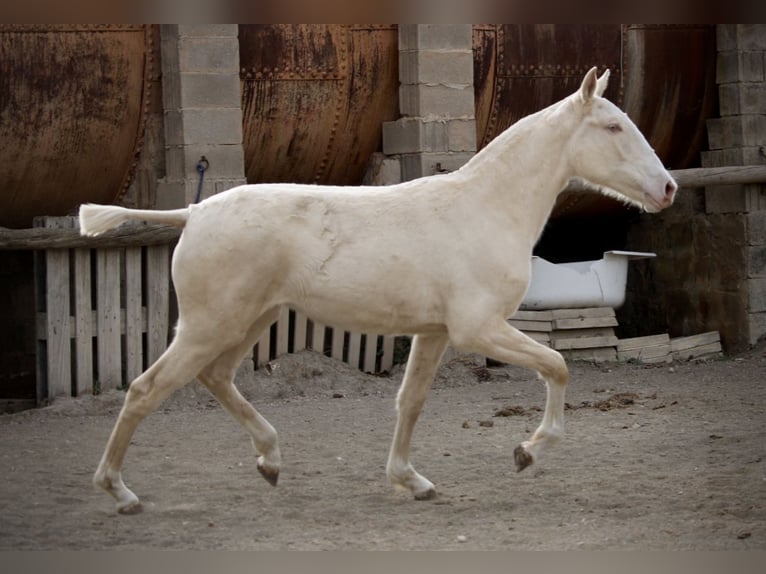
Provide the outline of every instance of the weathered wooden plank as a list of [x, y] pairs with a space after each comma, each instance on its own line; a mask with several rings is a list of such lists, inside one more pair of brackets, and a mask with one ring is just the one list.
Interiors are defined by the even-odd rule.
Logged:
[[69, 229], [43, 228], [11, 229], [0, 227], [0, 250], [34, 250], [84, 248], [111, 248], [144, 246], [175, 243], [180, 235], [181, 229], [172, 226], [136, 223], [129, 223], [95, 237], [84, 237], [80, 235], [79, 228]]
[[738, 166], [703, 168], [692, 168], [680, 170], [670, 170], [671, 174], [681, 188], [689, 188], [698, 187], [760, 183], [766, 183], [766, 165], [752, 165], [750, 166]]
[[333, 327], [332, 331], [331, 348], [331, 357], [339, 360], [343, 360], [344, 342], [345, 331], [341, 328]]
[[257, 343], [255, 357], [255, 363], [257, 367], [259, 367], [265, 364], [270, 360], [271, 350], [271, 325], [262, 334]]
[[354, 368], [359, 368], [361, 356], [360, 357], [362, 334], [358, 332], [350, 332], [349, 336], [348, 353], [346, 362]]
[[510, 319], [522, 321], [552, 321], [553, 317], [553, 313], [549, 310], [534, 311], [528, 310], [517, 310]]
[[97, 358], [98, 380], [101, 390], [122, 388], [120, 320], [120, 251], [115, 249], [99, 249], [96, 253], [97, 316]]
[[383, 337], [383, 353], [381, 357], [381, 362], [380, 371], [390, 371], [393, 366], [394, 359], [395, 337], [388, 335]]
[[690, 336], [674, 338], [670, 340], [671, 350], [673, 353], [696, 347], [715, 343], [720, 341], [720, 335], [718, 331], [711, 331]]
[[320, 353], [324, 353], [325, 325], [316, 321], [312, 321], [311, 348], [315, 351]]
[[165, 350], [167, 346], [169, 331], [169, 293], [170, 279], [169, 266], [170, 260], [169, 255], [170, 249], [168, 245], [155, 245], [146, 249], [147, 327], [147, 354], [148, 364], [153, 364]]
[[[36, 323], [40, 340], [44, 340], [48, 337], [45, 332], [45, 327], [47, 319], [47, 314], [42, 312], [37, 313]], [[89, 323], [92, 336], [95, 336], [98, 324], [97, 311], [92, 309], [90, 315]], [[142, 332], [146, 332], [147, 328], [147, 318], [146, 307], [141, 307], [141, 328]], [[125, 336], [125, 309], [120, 309], [120, 334]], [[70, 338], [76, 338], [76, 331], [73, 318], [70, 318]]]
[[289, 319], [290, 309], [284, 305], [280, 312], [277, 324], [276, 357], [280, 356], [288, 352], [289, 344]]
[[125, 248], [125, 307], [123, 328], [125, 335], [125, 383], [129, 384], [143, 372], [143, 339], [142, 334], [143, 330], [142, 295], [142, 249], [138, 247]]
[[74, 318], [75, 360], [76, 365], [75, 374], [74, 394], [79, 395], [92, 393], [94, 385], [93, 374], [93, 314], [91, 292], [92, 279], [91, 274], [91, 249], [74, 249]]
[[595, 327], [593, 328], [570, 329], [562, 330], [557, 330], [550, 333], [550, 341], [557, 341], [563, 339], [584, 338], [607, 337], [614, 336], [614, 327]]
[[614, 317], [615, 313], [614, 309], [610, 307], [593, 307], [591, 308], [583, 308], [561, 309], [551, 310], [552, 319], [566, 319], [589, 318]]
[[669, 344], [670, 340], [669, 336], [666, 332], [662, 334], [638, 337], [621, 339], [618, 341], [617, 348], [618, 351], [626, 351], [659, 345]]
[[581, 317], [569, 319], [554, 319], [553, 324], [555, 330], [578, 329], [617, 326], [619, 321], [613, 316], [605, 316], [601, 317]]
[[549, 332], [553, 330], [553, 326], [552, 321], [550, 321], [516, 320], [518, 319], [511, 318], [507, 321], [514, 327], [522, 331], [526, 331]]
[[666, 357], [670, 355], [671, 351], [669, 342], [657, 345], [647, 346], [639, 348], [634, 348], [626, 350], [618, 350], [617, 356], [618, 360], [627, 360], [632, 359], [646, 362], [647, 359], [652, 359], [660, 357]]
[[612, 362], [617, 360], [617, 353], [615, 347], [606, 347], [608, 348], [590, 349], [578, 349], [562, 351], [562, 355], [569, 360], [581, 360], [592, 361], [597, 363], [604, 362]]
[[[46, 396], [37, 398], [53, 399], [58, 396], [70, 396], [72, 391], [71, 370], [70, 305], [70, 296], [69, 251], [50, 250], [45, 253], [45, 267], [46, 333], [47, 337], [46, 352]], [[47, 228], [57, 230], [72, 224], [64, 218], [44, 218], [42, 224]]]
[[294, 331], [293, 352], [298, 352], [305, 349], [307, 346], [307, 328], [308, 320], [305, 314], [298, 311], [294, 311], [294, 323], [295, 327]]
[[672, 355], [675, 359], [684, 360], [706, 356], [720, 354], [722, 350], [720, 342], [716, 342], [700, 345], [692, 348], [688, 348], [673, 352]]
[[610, 347], [615, 347], [618, 341], [617, 336], [612, 335], [608, 336], [590, 337], [577, 337], [552, 340], [552, 347], [557, 350], [565, 350], [584, 349]]
[[376, 372], [376, 364], [378, 344], [378, 334], [365, 334], [365, 349], [362, 370], [365, 372]]

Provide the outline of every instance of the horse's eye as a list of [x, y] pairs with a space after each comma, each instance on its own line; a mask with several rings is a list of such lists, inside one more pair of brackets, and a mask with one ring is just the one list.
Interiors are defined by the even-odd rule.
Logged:
[[622, 131], [622, 130], [621, 126], [617, 123], [609, 123], [607, 126], [607, 130], [611, 132], [612, 133], [617, 133]]

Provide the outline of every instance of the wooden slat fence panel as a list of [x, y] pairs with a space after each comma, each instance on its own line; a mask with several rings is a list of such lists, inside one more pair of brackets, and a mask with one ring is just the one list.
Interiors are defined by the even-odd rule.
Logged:
[[[38, 404], [62, 395], [79, 395], [100, 390], [125, 387], [166, 349], [170, 331], [170, 244], [145, 247], [70, 248], [51, 248], [37, 255], [36, 277], [38, 300], [37, 338], [38, 342]], [[48, 228], [76, 228], [76, 217], [65, 218], [38, 218], [35, 224]]]
[[[313, 321], [298, 311], [283, 309], [278, 319], [261, 337], [254, 348], [253, 357], [254, 365], [258, 368], [288, 352], [296, 352], [308, 348], [339, 360], [343, 360], [352, 366], [366, 372], [376, 373], [390, 370], [393, 366], [394, 344], [395, 337], [345, 331], [341, 329], [330, 327], [332, 333], [327, 341], [325, 324]], [[277, 341], [276, 348], [272, 344], [273, 339]]]

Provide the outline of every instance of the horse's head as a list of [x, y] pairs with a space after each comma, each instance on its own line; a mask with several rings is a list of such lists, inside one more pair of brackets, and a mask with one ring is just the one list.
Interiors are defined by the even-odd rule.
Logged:
[[579, 90], [570, 97], [570, 104], [580, 110], [581, 120], [571, 141], [571, 160], [575, 175], [601, 188], [608, 194], [614, 194], [651, 212], [657, 212], [672, 205], [677, 188], [676, 182], [664, 167], [654, 151], [631, 119], [615, 105], [602, 97], [607, 84], [609, 74], [608, 70], [598, 79], [595, 66], [586, 75]]

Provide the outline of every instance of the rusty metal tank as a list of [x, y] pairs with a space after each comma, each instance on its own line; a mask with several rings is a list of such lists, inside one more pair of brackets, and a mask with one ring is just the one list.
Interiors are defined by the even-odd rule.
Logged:
[[396, 25], [313, 25], [286, 24], [282, 25], [239, 25], [245, 171], [248, 182], [289, 182], [351, 185], [361, 183], [371, 154], [380, 147], [382, 123], [398, 118], [398, 37]]
[[0, 183], [0, 227], [30, 227], [35, 215], [64, 215], [84, 201], [112, 203], [127, 189], [141, 144], [146, 107], [149, 101], [152, 27], [140, 25], [0, 25]]
[[[706, 119], [713, 116], [717, 105], [716, 66], [716, 38], [714, 25], [599, 25], [561, 24], [551, 25], [508, 24], [474, 26], [474, 56], [477, 136], [481, 148], [513, 122], [566, 96], [577, 89], [586, 71], [593, 65], [611, 70], [610, 82], [605, 96], [622, 108], [640, 128], [668, 168], [680, 169], [696, 165], [706, 142]], [[621, 204], [600, 195], [564, 193], [552, 214], [554, 218], [575, 217], [624, 210]]]

